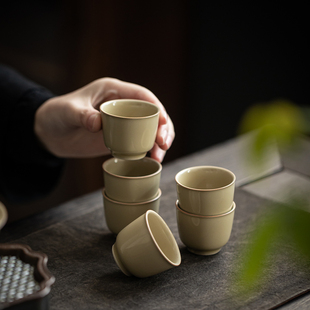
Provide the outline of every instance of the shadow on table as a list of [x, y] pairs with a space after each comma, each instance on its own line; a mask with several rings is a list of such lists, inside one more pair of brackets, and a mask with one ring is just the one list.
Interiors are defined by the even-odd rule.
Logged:
[[163, 291], [167, 288], [173, 286], [178, 289], [180, 279], [187, 277], [188, 270], [193, 270], [193, 265], [201, 266], [201, 262], [208, 263], [216, 260], [216, 256], [204, 256], [196, 255], [188, 251], [185, 246], [180, 248], [182, 260], [181, 265], [156, 275], [146, 278], [139, 278], [132, 276], [129, 277], [122, 273], [115, 263], [115, 268], [103, 276], [97, 278], [93, 285], [93, 289], [97, 291], [97, 293], [103, 294], [107, 298], [111, 298], [111, 300], [120, 300], [145, 298], [154, 294], [154, 293], [158, 294], [160, 289], [160, 294], [163, 295]]

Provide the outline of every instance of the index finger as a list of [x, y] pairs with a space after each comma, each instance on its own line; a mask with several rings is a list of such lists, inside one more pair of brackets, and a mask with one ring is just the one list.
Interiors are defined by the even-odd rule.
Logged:
[[[110, 93], [114, 98], [123, 99], [135, 99], [147, 101], [152, 103], [158, 106], [160, 110], [159, 121], [159, 125], [167, 124], [168, 120], [167, 112], [162, 104], [158, 99], [151, 91], [144, 87], [136, 84], [122, 81], [117, 79], [111, 78], [105, 78], [105, 84], [103, 88], [103, 92]], [[108, 97], [103, 94], [103, 97]]]

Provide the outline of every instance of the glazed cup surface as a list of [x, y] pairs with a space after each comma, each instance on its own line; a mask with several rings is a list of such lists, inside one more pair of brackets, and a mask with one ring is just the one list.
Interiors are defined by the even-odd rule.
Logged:
[[178, 229], [180, 238], [189, 251], [199, 255], [212, 255], [218, 253], [221, 249], [229, 240], [231, 234], [236, 206], [234, 202], [233, 203], [230, 210], [224, 214], [213, 216], [201, 216], [189, 213], [181, 209], [177, 200], [176, 203], [176, 212]]
[[148, 277], [162, 272], [181, 264], [181, 255], [176, 241], [172, 233], [166, 223], [157, 213], [152, 210], [149, 210], [125, 227], [117, 236], [116, 241], [112, 248], [112, 253], [117, 264], [124, 274], [129, 276], [133, 275], [142, 278]]
[[114, 158], [109, 159], [102, 164], [105, 188], [105, 192], [108, 197], [114, 200], [122, 202], [140, 202], [147, 201], [155, 197], [158, 193], [162, 168], [162, 164], [151, 158], [146, 157], [140, 160], [130, 161]]
[[160, 189], [158, 189], [157, 194], [154, 198], [144, 202], [132, 203], [126, 203], [113, 200], [108, 197], [107, 196], [103, 188], [102, 195], [103, 193], [104, 210], [106, 223], [109, 229], [112, 233], [117, 234], [125, 227], [137, 218], [142, 215], [148, 210], [152, 210], [158, 213], [159, 211], [161, 194], [162, 194]]
[[0, 231], [6, 223], [8, 218], [8, 214], [6, 208], [1, 202], [0, 200]]
[[211, 166], [197, 166], [195, 167], [187, 168], [177, 173], [175, 177], [178, 198], [180, 207], [184, 210], [188, 212], [200, 215], [215, 215], [224, 213], [230, 210], [234, 198], [235, 184], [236, 176], [229, 170], [221, 167]]
[[145, 157], [146, 153], [153, 147], [155, 141], [159, 118], [159, 108], [155, 105], [146, 101], [126, 99], [122, 99], [118, 100], [112, 100], [101, 104], [100, 109], [102, 120], [102, 124], [104, 143], [111, 152], [114, 157], [129, 160], [136, 160]]

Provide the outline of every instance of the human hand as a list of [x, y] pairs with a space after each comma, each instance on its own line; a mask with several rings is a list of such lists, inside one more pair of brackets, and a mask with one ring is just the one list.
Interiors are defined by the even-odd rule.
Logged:
[[109, 154], [109, 150], [105, 146], [103, 142], [101, 116], [98, 110], [100, 105], [106, 101], [116, 99], [138, 99], [148, 101], [158, 106], [160, 110], [159, 123], [155, 143], [151, 151], [151, 157], [160, 162], [163, 160], [166, 152], [170, 147], [175, 137], [174, 126], [164, 107], [154, 94], [147, 89], [141, 86], [111, 78], [100, 78], [73, 92], [47, 100], [36, 112], [34, 128], [35, 133], [45, 148], [53, 154], [60, 157], [94, 157]]

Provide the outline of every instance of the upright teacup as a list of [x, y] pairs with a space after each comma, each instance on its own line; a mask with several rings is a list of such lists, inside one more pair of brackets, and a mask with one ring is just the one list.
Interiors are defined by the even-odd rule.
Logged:
[[107, 226], [112, 233], [117, 234], [125, 227], [134, 220], [143, 214], [148, 210], [152, 210], [158, 213], [160, 206], [161, 191], [159, 188], [157, 194], [154, 198], [146, 201], [130, 203], [115, 201], [108, 197], [107, 196], [104, 189], [102, 191], [103, 197], [105, 218]]
[[104, 140], [105, 144], [111, 151], [114, 157], [129, 160], [136, 160], [144, 157], [149, 150], [153, 147], [155, 141], [159, 118], [159, 108], [155, 105], [146, 101], [138, 100], [121, 99], [119, 100], [113, 100], [103, 103], [100, 107]]
[[159, 162], [149, 157], [144, 158], [139, 160], [131, 161], [114, 158], [109, 159], [102, 164], [105, 187], [105, 192], [108, 197], [116, 201], [129, 203], [138, 202], [143, 202], [148, 201], [156, 197], [159, 188], [162, 166]]
[[152, 210], [148, 210], [148, 211], [122, 229], [117, 236], [116, 241], [112, 248], [112, 253], [117, 264], [123, 273], [129, 276], [133, 275], [142, 278], [154, 275], [180, 265], [181, 261], [180, 251], [176, 241], [171, 231], [161, 216]]
[[195, 167], [187, 168], [177, 173], [175, 179], [177, 187], [177, 193], [180, 206], [183, 210], [194, 214], [203, 215], [215, 215], [224, 213], [230, 210], [233, 202], [236, 176], [232, 172], [224, 168], [212, 166], [197, 166]]
[[187, 247], [189, 251], [199, 255], [212, 255], [218, 253], [221, 249], [228, 241], [230, 237], [232, 229], [236, 204], [233, 202], [229, 211], [218, 215], [207, 216], [192, 214], [181, 209], [177, 200], [176, 203], [176, 212], [179, 235], [181, 240]]

